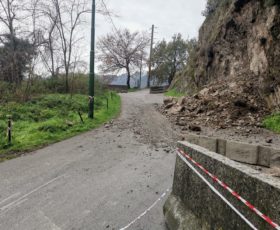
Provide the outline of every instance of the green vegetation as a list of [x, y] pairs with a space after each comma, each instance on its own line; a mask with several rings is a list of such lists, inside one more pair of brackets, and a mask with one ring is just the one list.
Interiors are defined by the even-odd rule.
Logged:
[[128, 92], [136, 92], [140, 90], [139, 88], [132, 88], [128, 89]]
[[172, 89], [165, 93], [165, 96], [176, 97], [180, 97], [185, 96], [185, 94], [177, 91], [176, 89]]
[[274, 114], [273, 114], [264, 119], [263, 123], [264, 127], [270, 130], [275, 132], [280, 133], [280, 113], [276, 113]]
[[[12, 101], [23, 102], [27, 101], [36, 96], [44, 94], [65, 93], [65, 75], [62, 74], [55, 77], [49, 77], [45, 78], [40, 76], [36, 76], [30, 79], [23, 79], [19, 85], [15, 83], [10, 83], [6, 81], [0, 81], [0, 102], [4, 103], [8, 101]], [[82, 94], [88, 91], [88, 75], [81, 73], [70, 73], [69, 78], [69, 94]], [[99, 80], [95, 80], [95, 90], [97, 95], [102, 94], [104, 91], [102, 84]], [[98, 76], [95, 77], [98, 79]]]
[[[120, 97], [114, 93], [107, 93], [96, 97], [95, 103], [96, 106], [95, 119], [91, 120], [87, 118], [88, 104], [88, 100], [87, 96], [78, 94], [73, 95], [55, 94], [44, 95], [30, 100], [23, 104], [16, 102], [10, 102], [3, 104], [0, 108], [0, 161], [1, 161], [15, 157], [20, 153], [29, 151], [73, 136], [97, 127], [118, 115], [120, 111]], [[11, 145], [7, 145], [7, 115], [11, 115], [13, 119], [13, 127], [12, 132], [13, 140]], [[79, 111], [82, 115], [84, 122], [83, 124], [78, 113]], [[107, 97], [109, 100], [109, 108], [107, 111]]]
[[265, 7], [270, 7], [276, 5], [280, 6], [280, 1], [278, 0], [265, 0]]
[[153, 66], [154, 68], [152, 72], [152, 76], [156, 78], [159, 83], [168, 82], [170, 86], [177, 72], [183, 69], [187, 63], [188, 53], [188, 47], [189, 43], [195, 39], [189, 40], [184, 40], [181, 34], [176, 34], [172, 37], [172, 41], [167, 42], [164, 40], [156, 44], [153, 53]]
[[218, 8], [220, 7], [225, 8], [223, 7], [228, 7], [229, 5], [232, 1], [233, 0], [207, 0], [206, 8], [205, 9], [202, 13], [203, 16], [207, 17], [215, 13]]

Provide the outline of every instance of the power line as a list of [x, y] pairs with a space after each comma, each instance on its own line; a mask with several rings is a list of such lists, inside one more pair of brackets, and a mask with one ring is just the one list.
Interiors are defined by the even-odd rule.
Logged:
[[119, 34], [119, 30], [117, 28], [111, 15], [111, 12], [109, 11], [107, 6], [105, 2], [103, 1], [105, 0], [101, 0], [101, 2], [105, 10], [106, 11], [102, 13], [108, 18], [116, 33], [118, 33], [119, 37], [120, 36]]

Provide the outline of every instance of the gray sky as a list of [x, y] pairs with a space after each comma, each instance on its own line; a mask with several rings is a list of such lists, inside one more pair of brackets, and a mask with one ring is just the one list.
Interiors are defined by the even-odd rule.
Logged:
[[[119, 16], [118, 18], [114, 18], [115, 25], [119, 28], [127, 28], [133, 31], [137, 30], [150, 32], [150, 30], [153, 23], [156, 27], [155, 34], [155, 42], [159, 41], [163, 39], [169, 40], [174, 33], [181, 33], [184, 38], [192, 38], [198, 36], [198, 30], [204, 19], [201, 13], [205, 7], [206, 0], [105, 0], [108, 8]], [[96, 34], [97, 38], [111, 31], [111, 26], [108, 20], [101, 15], [97, 15], [96, 22]], [[86, 44], [90, 44], [90, 32], [88, 27], [84, 32], [86, 40]]]

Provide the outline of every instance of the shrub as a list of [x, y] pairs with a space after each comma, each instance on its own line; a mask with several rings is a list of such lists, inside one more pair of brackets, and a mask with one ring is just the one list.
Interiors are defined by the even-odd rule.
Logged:
[[232, 2], [232, 0], [207, 0], [206, 6], [205, 10], [202, 13], [203, 16], [207, 17], [211, 15], [216, 12], [216, 10], [220, 7], [224, 7], [228, 5], [228, 4]]
[[280, 0], [265, 0], [265, 7], [270, 7], [276, 5], [280, 6]]
[[56, 123], [52, 122], [54, 123], [47, 123], [40, 126], [39, 125], [38, 131], [53, 133], [57, 133], [62, 131], [66, 131], [67, 129], [67, 125], [65, 124], [60, 124]]

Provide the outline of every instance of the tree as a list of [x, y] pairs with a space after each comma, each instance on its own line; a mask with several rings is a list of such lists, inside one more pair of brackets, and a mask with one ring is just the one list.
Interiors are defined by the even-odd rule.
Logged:
[[25, 74], [28, 70], [35, 52], [34, 47], [28, 40], [20, 39], [15, 37], [11, 37], [11, 35], [5, 35], [4, 38], [2, 37], [3, 44], [0, 48], [0, 80], [5, 81], [11, 83], [20, 83], [23, 79]]
[[170, 85], [175, 75], [179, 71], [186, 65], [188, 55], [187, 48], [187, 41], [183, 40], [181, 34], [177, 34], [173, 36], [172, 41], [168, 42], [168, 43], [164, 40], [158, 43], [155, 47], [153, 53], [153, 65], [152, 76], [160, 82], [166, 82], [167, 80]]
[[206, 6], [205, 10], [202, 13], [202, 15], [206, 17], [214, 13], [217, 8], [219, 4], [219, 1], [221, 0], [207, 0]]
[[102, 63], [99, 67], [102, 72], [107, 73], [111, 73], [118, 72], [122, 70], [125, 70], [127, 74], [127, 85], [129, 89], [130, 87], [131, 73], [134, 68], [139, 66], [143, 57], [144, 50], [148, 46], [149, 40], [145, 35], [138, 32], [131, 33], [129, 30], [125, 29], [123, 30], [118, 30], [114, 33], [107, 34], [107, 35], [100, 38], [97, 43], [97, 51], [98, 49], [97, 59]]
[[[204, 11], [202, 11], [202, 15], [206, 17], [207, 17], [215, 13], [219, 7], [227, 7], [234, 1], [232, 0], [207, 0], [206, 7]], [[247, 1], [243, 1], [243, 0], [241, 1], [236, 1], [235, 5], [236, 4], [240, 4], [239, 3], [243, 4]]]
[[[1, 54], [1, 69], [2, 79], [11, 83], [15, 83], [19, 84], [23, 78], [22, 73], [22, 69], [24, 65], [24, 60], [21, 59], [26, 53], [24, 50], [24, 46], [21, 46], [28, 41], [18, 39], [16, 35], [16, 29], [19, 25], [15, 23], [20, 23], [20, 18], [18, 17], [20, 9], [24, 6], [24, 1], [14, 0], [0, 0], [0, 24], [2, 28], [0, 32]], [[29, 49], [29, 46], [26, 48]]]
[[52, 1], [39, 1], [38, 6], [37, 13], [39, 17], [40, 24], [38, 25], [40, 32], [41, 30], [42, 38], [43, 42], [39, 48], [40, 57], [42, 62], [50, 76], [53, 78], [57, 77], [59, 73], [59, 68], [61, 68], [60, 58], [57, 58], [60, 56], [59, 51], [59, 35], [57, 29], [58, 16], [56, 8], [54, 6]]
[[90, 13], [89, 5], [87, 0], [52, 0], [53, 4], [57, 14], [57, 20], [56, 27], [58, 31], [60, 39], [60, 46], [62, 53], [63, 65], [65, 73], [65, 90], [67, 94], [69, 91], [69, 73], [72, 63], [73, 56], [73, 52], [74, 48], [77, 44], [82, 38], [82, 36], [77, 36], [76, 30], [82, 25], [84, 21], [82, 17], [85, 13]]

